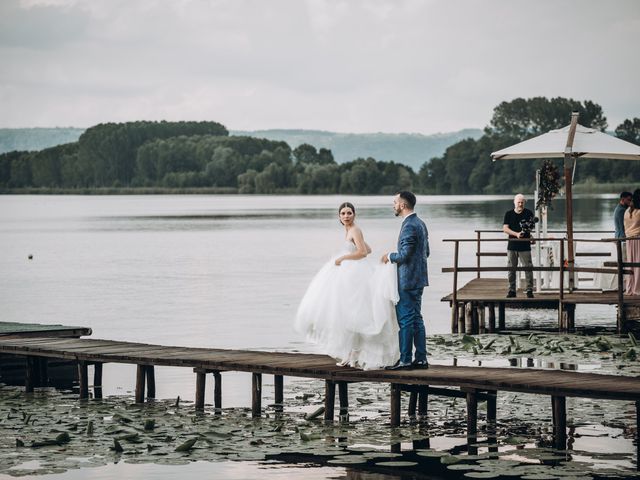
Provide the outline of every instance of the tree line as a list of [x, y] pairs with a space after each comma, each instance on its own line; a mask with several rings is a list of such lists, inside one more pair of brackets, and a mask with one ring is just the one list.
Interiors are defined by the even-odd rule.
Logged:
[[394, 162], [381, 162], [371, 158], [360, 158], [340, 165], [336, 163], [330, 150], [303, 144], [292, 150], [288, 143], [244, 136], [229, 136], [226, 127], [214, 122], [131, 122], [118, 124], [101, 124], [90, 128], [80, 136], [79, 141], [32, 152], [13, 151], [0, 155], [0, 188], [11, 191], [24, 188], [64, 189], [111, 188], [129, 187], [133, 188], [156, 187], [175, 189], [213, 187], [220, 191], [244, 193], [292, 193], [315, 194], [345, 193], [366, 194], [390, 193], [399, 188], [409, 188], [415, 184], [416, 175], [411, 168]]
[[[0, 190], [13, 191], [28, 188], [60, 189], [123, 188], [214, 188], [220, 191], [244, 193], [357, 194], [387, 194], [403, 189], [432, 194], [511, 193], [517, 190], [531, 190], [540, 161], [492, 161], [489, 153], [553, 129], [567, 126], [572, 111], [580, 111], [580, 124], [603, 131], [609, 126], [600, 106], [590, 101], [579, 102], [572, 99], [536, 97], [503, 102], [495, 108], [490, 122], [481, 138], [462, 140], [450, 146], [442, 156], [426, 160], [416, 175], [411, 167], [399, 163], [378, 161], [373, 158], [359, 158], [338, 165], [329, 149], [303, 144], [292, 150], [286, 142], [243, 136], [230, 136], [224, 125], [214, 122], [136, 122], [100, 124], [85, 130], [78, 141], [33, 152], [14, 151], [0, 155]], [[640, 177], [640, 163], [615, 160], [581, 159], [576, 170], [576, 181], [617, 182], [634, 181]], [[615, 136], [636, 144], [640, 143], [640, 118], [625, 121], [615, 129]]]
[[[608, 127], [607, 121], [600, 106], [590, 101], [581, 102], [560, 97], [549, 99], [545, 97], [535, 97], [528, 99], [518, 98], [509, 102], [503, 102], [495, 108], [489, 125], [485, 128], [483, 136], [476, 140], [469, 138], [452, 145], [445, 152], [443, 156], [434, 158], [423, 164], [418, 173], [418, 183], [423, 193], [440, 194], [498, 194], [532, 190], [535, 182], [535, 171], [541, 168], [543, 160], [509, 160], [493, 162], [489, 155], [493, 152], [552, 130], [568, 126], [572, 111], [579, 111], [579, 124], [605, 132]], [[627, 182], [637, 182], [640, 177], [640, 162], [600, 159], [580, 159], [577, 164], [574, 178], [576, 182], [616, 183]], [[640, 119], [626, 120], [615, 129], [615, 137], [640, 145]], [[553, 161], [562, 170], [562, 159]]]

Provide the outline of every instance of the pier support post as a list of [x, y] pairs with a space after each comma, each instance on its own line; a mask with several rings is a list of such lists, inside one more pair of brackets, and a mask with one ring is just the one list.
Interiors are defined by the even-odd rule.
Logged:
[[334, 417], [335, 401], [335, 394], [336, 386], [334, 381], [330, 380], [325, 380], [325, 404], [324, 421], [333, 421]]
[[505, 303], [501, 301], [498, 305], [498, 331], [502, 331], [506, 329], [505, 308]]
[[40, 387], [48, 385], [48, 361], [47, 357], [36, 357], [36, 380], [35, 385]]
[[153, 365], [146, 365], [145, 368], [146, 381], [147, 393], [147, 398], [155, 398], [156, 394], [155, 377], [155, 371]]
[[567, 304], [566, 307], [567, 323], [567, 327], [570, 332], [576, 331], [575, 330], [575, 316], [576, 304]]
[[283, 393], [284, 389], [283, 375], [274, 375], [274, 398], [276, 406], [275, 405], [276, 412], [283, 412], [284, 395]]
[[636, 469], [640, 472], [640, 401], [635, 401], [636, 409]]
[[218, 370], [213, 372], [214, 382], [214, 406], [216, 414], [221, 414], [222, 404], [222, 381], [221, 374]]
[[408, 417], [415, 417], [416, 413], [421, 420], [426, 419], [428, 412], [428, 386], [422, 386], [420, 387], [413, 387], [410, 391], [410, 395], [408, 409]]
[[478, 302], [478, 333], [482, 334], [486, 333], [485, 312], [485, 307], [484, 303], [480, 302], [479, 304]]
[[561, 450], [565, 450], [567, 437], [566, 434], [566, 397], [562, 396], [552, 396], [553, 423], [554, 441], [554, 448]]
[[79, 391], [79, 399], [88, 399], [88, 367], [86, 361], [78, 361], [77, 364], [78, 373]]
[[99, 362], [95, 362], [93, 366], [94, 367], [93, 378], [93, 384], [94, 398], [99, 399], [103, 398], [102, 380], [103, 372], [103, 363]]
[[204, 410], [205, 401], [206, 381], [206, 371], [201, 369], [193, 369], [196, 374], [196, 380], [195, 403], [195, 410]]
[[465, 312], [466, 322], [465, 329], [463, 333], [469, 334], [473, 334], [474, 322], [474, 316], [473, 312], [474, 310], [474, 306], [473, 302], [467, 302], [465, 305]]
[[261, 409], [262, 387], [262, 374], [258, 373], [252, 373], [252, 417], [256, 418], [261, 416]]
[[348, 421], [349, 400], [348, 399], [348, 383], [343, 381], [338, 382], [339, 399], [340, 409], [340, 419], [343, 420]]
[[391, 383], [390, 406], [390, 423], [392, 427], [396, 427], [400, 425], [401, 407], [401, 386], [398, 384]]
[[487, 440], [490, 445], [489, 448], [489, 452], [498, 452], [497, 439], [497, 391], [487, 391]]
[[31, 356], [27, 356], [25, 364], [25, 393], [33, 393], [34, 389], [37, 379], [37, 374], [36, 365], [37, 361], [36, 357]]
[[451, 333], [458, 333], [458, 314], [459, 316], [457, 302], [450, 302], [451, 306]]
[[424, 386], [419, 390], [418, 399], [418, 416], [422, 419], [427, 420], [428, 410], [428, 386]]
[[136, 381], [135, 394], [135, 403], [144, 403], [145, 385], [145, 365], [137, 365]]
[[407, 412], [409, 417], [415, 417], [416, 415], [417, 404], [418, 396], [418, 391], [416, 390], [411, 390], [410, 395], [408, 407], [408, 411]]
[[460, 303], [458, 307], [459, 312], [458, 315], [458, 329], [456, 333], [465, 333], [466, 328], [465, 324], [466, 304], [464, 303]]
[[489, 333], [495, 333], [496, 325], [495, 304], [490, 302], [489, 307]]
[[467, 439], [468, 453], [473, 455], [477, 454], [477, 447], [470, 446], [477, 443], [477, 391], [474, 389], [468, 389], [466, 392], [467, 414]]

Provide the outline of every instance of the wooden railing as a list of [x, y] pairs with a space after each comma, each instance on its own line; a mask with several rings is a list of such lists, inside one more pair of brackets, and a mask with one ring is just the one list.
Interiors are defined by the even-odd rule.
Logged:
[[[622, 244], [627, 238], [573, 239], [574, 244], [595, 243], [609, 244], [614, 241], [616, 245], [616, 262], [606, 262], [603, 267], [578, 267], [572, 264], [565, 264], [565, 248], [566, 238], [543, 238], [535, 237], [524, 239], [492, 238], [482, 238], [482, 233], [503, 233], [497, 230], [476, 230], [476, 239], [446, 239], [442, 241], [454, 243], [454, 266], [442, 268], [442, 273], [453, 273], [453, 285], [452, 302], [453, 312], [452, 323], [457, 321], [458, 311], [458, 273], [476, 272], [479, 279], [482, 272], [517, 272], [521, 271], [546, 272], [558, 272], [559, 278], [557, 291], [558, 299], [559, 316], [561, 318], [565, 302], [565, 294], [564, 275], [566, 271], [571, 276], [583, 272], [617, 275], [617, 283], [618, 331], [620, 331], [622, 324], [625, 320], [624, 303], [624, 275], [632, 274], [628, 267], [640, 267], [640, 263], [623, 262]], [[516, 267], [496, 266], [482, 267], [481, 262], [481, 257], [488, 256], [507, 256], [506, 252], [482, 251], [482, 244], [499, 242], [503, 243], [508, 241], [523, 242], [559, 242], [559, 258], [558, 265], [550, 266]], [[476, 267], [460, 266], [460, 243], [476, 243]], [[610, 252], [578, 252], [576, 256], [590, 257], [611, 256]], [[608, 231], [575, 231], [576, 234], [591, 234], [612, 233]], [[568, 293], [572, 294], [576, 290], [584, 291], [589, 289], [571, 288]], [[566, 233], [563, 231], [551, 231], [548, 233]], [[555, 292], [556, 288], [552, 288], [548, 291]]]

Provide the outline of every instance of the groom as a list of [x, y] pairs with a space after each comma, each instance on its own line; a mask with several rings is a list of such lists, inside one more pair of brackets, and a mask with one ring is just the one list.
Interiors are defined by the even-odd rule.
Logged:
[[[390, 262], [398, 264], [398, 277], [399, 301], [396, 306], [396, 311], [399, 328], [399, 339], [400, 359], [396, 364], [386, 368], [391, 370], [414, 368], [428, 368], [425, 327], [421, 311], [422, 296], [424, 287], [428, 285], [427, 258], [429, 254], [428, 232], [425, 224], [414, 212], [416, 198], [413, 193], [406, 191], [400, 191], [394, 198], [394, 212], [396, 216], [402, 216], [403, 220], [398, 240], [397, 251], [383, 255], [382, 259], [384, 263]], [[412, 355], [413, 345], [415, 345], [415, 358], [412, 363]]]

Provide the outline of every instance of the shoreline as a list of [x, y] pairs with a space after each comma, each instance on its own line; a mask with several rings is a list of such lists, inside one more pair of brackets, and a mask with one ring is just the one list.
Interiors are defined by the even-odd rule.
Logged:
[[[271, 193], [252, 193], [240, 192], [238, 188], [230, 187], [187, 187], [183, 188], [159, 187], [114, 187], [58, 188], [53, 187], [47, 188], [39, 187], [17, 188], [0, 188], [0, 195], [139, 195], [236, 195], [240, 194], [261, 196], [268, 195], [299, 195], [303, 196], [334, 195], [346, 194], [351, 195], [360, 195], [352, 192], [339, 192], [307, 194], [290, 189], [284, 189]], [[613, 194], [621, 191], [634, 189], [632, 182], [602, 183], [591, 182], [586, 182], [573, 184], [573, 192], [577, 194]], [[449, 194], [415, 191], [419, 195], [458, 196], [461, 194], [453, 193]], [[481, 192], [475, 193], [467, 191], [466, 195], [486, 195]], [[518, 192], [505, 192], [506, 195]]]

